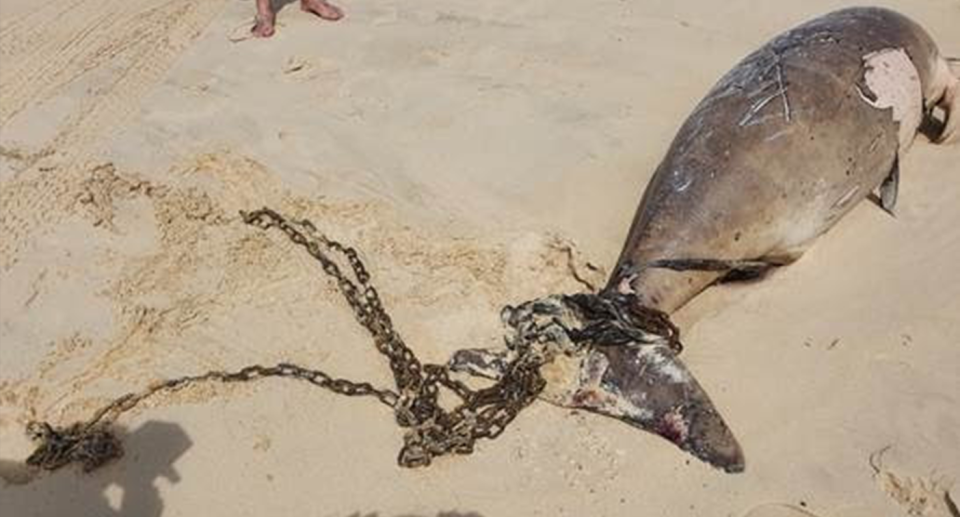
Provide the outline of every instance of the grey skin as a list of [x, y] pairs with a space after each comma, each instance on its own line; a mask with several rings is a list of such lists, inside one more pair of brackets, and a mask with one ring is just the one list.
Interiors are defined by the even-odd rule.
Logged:
[[[614, 308], [615, 321], [622, 321], [628, 311], [648, 307], [671, 313], [709, 285], [729, 276], [754, 276], [769, 268], [796, 260], [810, 244], [862, 200], [879, 188], [878, 204], [893, 213], [899, 178], [899, 156], [909, 148], [922, 122], [937, 106], [945, 112], [937, 141], [947, 141], [958, 135], [958, 80], [927, 33], [908, 18], [886, 9], [856, 8], [829, 13], [782, 34], [745, 58], [716, 84], [685, 121], [645, 191], [614, 273], [598, 300]], [[550, 362], [543, 368], [548, 387], [540, 397], [559, 406], [580, 408], [617, 418], [663, 437], [705, 461], [729, 472], [743, 471], [745, 464], [740, 446], [708, 397], [663, 337], [649, 332], [628, 343], [571, 344], [570, 336], [596, 323], [595, 317], [558, 297], [531, 301], [507, 312], [507, 350], [463, 350], [450, 361], [453, 369], [498, 379], [515, 350], [516, 337], [530, 328], [548, 337], [542, 347]]]
[[[910, 146], [922, 119], [938, 104], [947, 113], [939, 141], [956, 137], [958, 82], [930, 36], [917, 23], [893, 11], [876, 8], [855, 8], [832, 12], [778, 36], [739, 63], [715, 85], [683, 124], [645, 191], [607, 290], [635, 294], [640, 304], [671, 312], [736, 268], [717, 263], [714, 271], [676, 270], [656, 266], [659, 262], [681, 259], [740, 261], [749, 274], [794, 261], [818, 237], [873, 191], [880, 188], [879, 202], [888, 212], [894, 209], [899, 173], [899, 155]], [[899, 64], [913, 70], [889, 70]]]

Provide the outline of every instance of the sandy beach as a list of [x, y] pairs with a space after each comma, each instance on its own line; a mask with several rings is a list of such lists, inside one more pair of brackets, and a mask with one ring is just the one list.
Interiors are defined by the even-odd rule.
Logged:
[[[427, 469], [405, 470], [395, 464], [403, 436], [389, 411], [372, 399], [350, 399], [283, 379], [188, 389], [156, 399], [124, 417], [126, 456], [88, 475], [71, 468], [33, 478], [20, 465], [33, 449], [23, 426], [36, 418], [62, 424], [84, 418], [109, 399], [167, 377], [291, 360], [386, 387], [392, 382], [388, 368], [317, 264], [281, 236], [246, 227], [237, 213], [266, 205], [315, 222], [326, 234], [358, 247], [400, 332], [422, 361], [443, 363], [456, 349], [501, 343], [500, 307], [601, 282], [615, 261], [644, 187], [687, 114], [721, 74], [772, 36], [816, 15], [857, 3], [840, 1], [505, 1], [342, 2], [346, 19], [322, 23], [290, 3], [281, 8], [276, 36], [267, 40], [246, 38], [253, 15], [253, 0], [0, 0], [0, 514], [7, 516], [149, 516], [494, 517], [505, 516], [958, 517], [960, 478], [960, 146], [934, 146], [921, 135], [903, 162], [897, 218], [863, 202], [796, 263], [757, 283], [712, 287], [674, 315], [686, 346], [683, 357], [733, 429], [748, 459], [744, 474], [725, 475], [658, 438], [610, 419], [535, 402], [496, 440], [480, 442], [474, 455], [443, 457]], [[947, 55], [960, 56], [960, 3], [956, 0], [880, 1], [922, 23]]]

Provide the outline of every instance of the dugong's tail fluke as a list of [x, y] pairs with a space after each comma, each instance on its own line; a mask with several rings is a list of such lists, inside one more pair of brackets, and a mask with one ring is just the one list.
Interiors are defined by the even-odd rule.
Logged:
[[569, 405], [616, 417], [632, 425], [657, 434], [712, 465], [728, 472], [742, 472], [745, 466], [744, 455], [738, 442], [704, 390], [672, 349], [662, 345], [645, 345], [637, 347], [629, 346], [598, 347], [587, 360], [581, 379], [585, 381], [579, 392], [573, 396]]
[[452, 370], [495, 379], [502, 377], [518, 354], [542, 358], [540, 372], [546, 383], [539, 397], [559, 406], [582, 409], [619, 419], [631, 425], [659, 435], [699, 458], [728, 472], [744, 471], [744, 457], [739, 444], [704, 390], [679, 358], [676, 330], [661, 312], [650, 310], [641, 324], [632, 305], [603, 295], [548, 296], [504, 310], [504, 321], [508, 329], [507, 348], [461, 350], [454, 355], [449, 364]]

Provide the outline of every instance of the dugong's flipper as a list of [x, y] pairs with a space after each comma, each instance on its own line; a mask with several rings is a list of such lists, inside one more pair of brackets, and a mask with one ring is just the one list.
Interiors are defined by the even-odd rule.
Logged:
[[[679, 358], [666, 336], [642, 332], [631, 326], [629, 339], [618, 333], [617, 325], [624, 322], [621, 314], [612, 319], [598, 319], [596, 312], [582, 310], [575, 297], [549, 297], [509, 309], [504, 318], [513, 335], [507, 337], [507, 349], [491, 350], [460, 350], [449, 362], [453, 370], [496, 379], [523, 347], [545, 345], [535, 352], [549, 356], [540, 371], [547, 384], [540, 397], [559, 406], [584, 409], [619, 419], [629, 424], [660, 435], [701, 459], [728, 472], [741, 472], [744, 468], [744, 459], [740, 446], [704, 391]], [[585, 335], [602, 336], [611, 342], [599, 342]]]
[[896, 205], [899, 188], [899, 155], [895, 160], [888, 176], [881, 184], [879, 188], [879, 204], [882, 209], [892, 216], [895, 215], [893, 211]]

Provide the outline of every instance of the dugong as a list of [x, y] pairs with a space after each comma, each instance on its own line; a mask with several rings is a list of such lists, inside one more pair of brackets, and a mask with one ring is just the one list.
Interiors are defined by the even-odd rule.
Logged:
[[501, 378], [511, 359], [533, 346], [543, 359], [546, 386], [540, 397], [552, 403], [611, 416], [664, 437], [703, 460], [731, 473], [746, 467], [741, 447], [705, 392], [679, 358], [675, 327], [655, 315], [668, 315], [717, 280], [758, 276], [768, 268], [790, 263], [857, 204], [878, 190], [877, 203], [891, 214], [896, 203], [900, 156], [909, 149], [922, 123], [937, 127], [933, 138], [940, 143], [957, 138], [960, 124], [960, 81], [931, 38], [917, 23], [889, 9], [853, 8], [829, 13], [781, 34], [751, 54], [720, 79], [684, 122], [646, 188], [611, 278], [599, 295], [550, 296], [505, 309], [503, 317], [508, 329], [505, 349], [461, 350], [450, 361], [452, 369], [493, 378]]
[[635, 294], [637, 303], [671, 312], [724, 275], [753, 274], [767, 266], [782, 265], [797, 259], [816, 239], [861, 201], [879, 188], [879, 204], [890, 212], [895, 206], [899, 176], [899, 157], [909, 149], [923, 121], [937, 106], [945, 111], [945, 122], [936, 138], [941, 143], [958, 137], [960, 84], [930, 36], [917, 23], [894, 11], [878, 8], [850, 8], [824, 15], [782, 34], [742, 60], [713, 87], [681, 127], [645, 191], [607, 290]]

